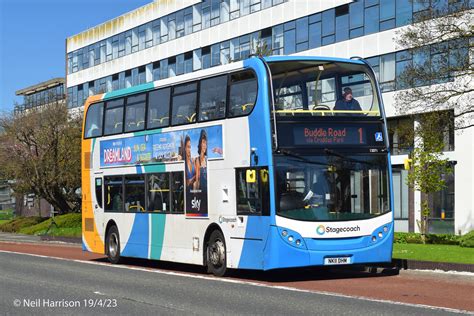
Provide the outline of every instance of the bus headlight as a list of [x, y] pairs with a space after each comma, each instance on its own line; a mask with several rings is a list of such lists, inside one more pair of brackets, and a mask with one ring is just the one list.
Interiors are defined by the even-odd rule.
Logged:
[[379, 232], [378, 235], [379, 238], [382, 238], [383, 237], [383, 233], [381, 232]]
[[377, 238], [376, 240], [376, 236], [372, 236], [372, 242], [376, 242]]
[[285, 243], [297, 248], [303, 249], [307, 249], [306, 246], [305, 242], [302, 236], [297, 232], [290, 229], [281, 227], [277, 227], [279, 235]]
[[386, 226], [385, 227], [384, 225], [383, 230], [385, 233], [388, 231], [388, 227]]

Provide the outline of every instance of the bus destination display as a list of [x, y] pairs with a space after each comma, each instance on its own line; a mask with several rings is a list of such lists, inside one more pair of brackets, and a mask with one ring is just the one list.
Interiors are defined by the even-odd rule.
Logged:
[[385, 146], [382, 130], [382, 125], [377, 123], [344, 123], [336, 122], [332, 123], [324, 122], [310, 122], [306, 123], [281, 123], [277, 125], [279, 142], [280, 146], [285, 147], [338, 146]]
[[293, 129], [294, 143], [296, 145], [317, 145], [321, 144], [338, 145], [366, 145], [366, 135], [365, 130], [361, 127], [351, 127], [333, 126], [335, 127], [323, 126], [320, 127], [314, 126], [305, 127], [299, 126]]

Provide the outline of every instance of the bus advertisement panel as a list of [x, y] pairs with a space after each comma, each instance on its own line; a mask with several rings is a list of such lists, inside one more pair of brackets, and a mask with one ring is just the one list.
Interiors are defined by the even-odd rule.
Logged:
[[208, 205], [207, 163], [208, 159], [223, 159], [222, 125], [213, 126], [191, 129], [183, 131], [175, 131], [101, 141], [100, 146], [101, 157], [100, 164], [101, 168], [155, 163], [184, 162], [184, 166], [186, 185], [186, 205], [185, 210], [187, 216], [200, 216], [204, 217], [208, 215]]

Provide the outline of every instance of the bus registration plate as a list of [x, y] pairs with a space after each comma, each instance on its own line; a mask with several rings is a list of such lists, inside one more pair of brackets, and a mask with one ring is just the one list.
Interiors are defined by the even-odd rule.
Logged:
[[329, 257], [324, 259], [324, 264], [327, 265], [338, 265], [347, 264], [351, 264], [351, 257]]

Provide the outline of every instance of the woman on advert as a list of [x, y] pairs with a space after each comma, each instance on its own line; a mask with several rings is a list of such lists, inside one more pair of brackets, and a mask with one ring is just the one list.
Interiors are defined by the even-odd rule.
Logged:
[[207, 134], [205, 130], [201, 130], [200, 136], [198, 144], [198, 156], [195, 160], [196, 177], [196, 181], [194, 187], [196, 189], [203, 189], [207, 188]]

